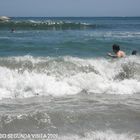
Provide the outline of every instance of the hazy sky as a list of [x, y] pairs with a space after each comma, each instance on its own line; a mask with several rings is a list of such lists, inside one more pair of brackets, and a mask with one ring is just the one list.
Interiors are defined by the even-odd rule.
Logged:
[[140, 0], [0, 0], [0, 15], [13, 16], [140, 16]]

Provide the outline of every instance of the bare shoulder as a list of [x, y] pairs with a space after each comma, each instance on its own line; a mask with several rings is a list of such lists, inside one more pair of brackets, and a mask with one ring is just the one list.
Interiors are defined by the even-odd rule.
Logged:
[[123, 51], [119, 51], [118, 56], [119, 57], [125, 57], [125, 52]]

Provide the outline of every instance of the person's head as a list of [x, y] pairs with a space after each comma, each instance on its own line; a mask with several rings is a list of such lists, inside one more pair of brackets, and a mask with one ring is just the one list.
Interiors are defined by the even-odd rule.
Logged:
[[134, 49], [132, 52], [132, 55], [136, 55], [137, 53], [136, 49], [135, 51]]
[[11, 32], [14, 32], [16, 30], [13, 28], [12, 27]]
[[120, 50], [120, 46], [116, 44], [115, 43], [112, 47], [114, 53], [116, 53]]

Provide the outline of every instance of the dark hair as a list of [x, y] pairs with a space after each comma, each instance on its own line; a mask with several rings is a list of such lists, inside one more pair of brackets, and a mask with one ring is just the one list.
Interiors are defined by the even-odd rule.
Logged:
[[120, 50], [120, 46], [116, 44], [115, 44], [112, 46], [113, 50], [118, 51]]
[[135, 51], [134, 49], [132, 52], [132, 55], [136, 55], [137, 53], [136, 49]]

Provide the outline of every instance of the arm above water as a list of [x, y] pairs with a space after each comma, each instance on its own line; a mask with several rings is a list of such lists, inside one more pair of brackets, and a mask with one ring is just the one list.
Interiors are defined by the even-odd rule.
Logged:
[[113, 55], [110, 53], [108, 53], [108, 57], [109, 56], [113, 58], [118, 58], [118, 56], [117, 55]]

